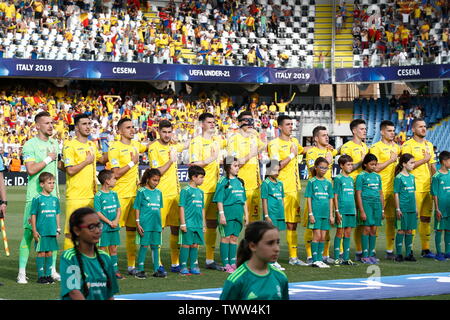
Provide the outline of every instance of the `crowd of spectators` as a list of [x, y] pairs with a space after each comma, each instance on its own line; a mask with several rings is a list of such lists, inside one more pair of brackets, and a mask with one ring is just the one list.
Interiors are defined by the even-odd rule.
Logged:
[[[102, 89], [76, 86], [65, 88], [49, 87], [39, 90], [35, 87], [16, 84], [0, 90], [0, 123], [5, 124], [0, 127], [0, 153], [4, 158], [6, 166], [12, 171], [23, 171], [22, 154], [22, 145], [36, 134], [34, 116], [41, 111], [48, 111], [54, 118], [54, 136], [62, 147], [65, 140], [70, 139], [74, 136], [73, 118], [78, 113], [86, 113], [92, 116], [93, 124], [90, 139], [105, 151], [109, 142], [118, 138], [115, 125], [123, 117], [131, 118], [136, 131], [135, 138], [144, 143], [149, 143], [158, 138], [157, 127], [161, 119], [170, 120], [174, 125], [176, 140], [184, 142], [200, 133], [200, 126], [197, 122], [199, 114], [209, 112], [215, 115], [217, 122], [217, 134], [226, 139], [238, 129], [236, 117], [242, 110], [251, 110], [255, 120], [254, 126], [263, 141], [272, 139], [277, 136], [276, 121], [280, 104], [285, 108], [283, 101], [276, 103], [276, 100], [266, 101], [255, 93], [249, 95], [239, 104], [230, 96], [223, 92], [208, 89], [208, 94], [204, 91], [194, 96], [186, 93], [176, 94], [170, 89], [160, 91], [116, 90], [111, 87]], [[180, 161], [187, 163], [186, 155], [180, 155]], [[146, 163], [145, 155], [140, 161]]]
[[[272, 31], [278, 38], [279, 22], [288, 17], [292, 17], [294, 8], [285, 1], [269, 1], [267, 5], [261, 5], [254, 1], [220, 0], [184, 0], [176, 3], [172, 0], [168, 0], [166, 8], [158, 8], [149, 1], [142, 4], [137, 0], [80, 0], [76, 1], [58, 0], [41, 0], [19, 1], [10, 0], [0, 2], [0, 57], [13, 58], [53, 59], [167, 63], [229, 65], [242, 65], [242, 61], [248, 66], [284, 66], [290, 55], [279, 51], [275, 56], [268, 53], [268, 45], [258, 45], [251, 41], [247, 48], [237, 56], [238, 50], [233, 44], [235, 39], [242, 37], [254, 39], [266, 36]], [[148, 11], [156, 12], [157, 16], [147, 15]], [[24, 45], [16, 50], [11, 49]], [[243, 53], [246, 59], [241, 59]]]
[[444, 0], [403, 1], [389, 0], [382, 4], [361, 4], [360, 0], [355, 0], [353, 15], [354, 19], [352, 33], [354, 38], [353, 45], [353, 55], [360, 55], [361, 67], [367, 67], [399, 65], [418, 65], [432, 63], [449, 63], [447, 59], [449, 47], [449, 19], [450, 1]]

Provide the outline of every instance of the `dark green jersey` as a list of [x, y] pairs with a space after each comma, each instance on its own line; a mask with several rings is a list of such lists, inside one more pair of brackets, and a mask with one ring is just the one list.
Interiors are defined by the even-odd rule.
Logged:
[[403, 213], [416, 213], [416, 206], [415, 189], [416, 191], [415, 182], [415, 177], [410, 173], [408, 177], [404, 175], [400, 173], [394, 178], [394, 193], [398, 193], [400, 209]]
[[220, 300], [289, 300], [288, 284], [288, 280], [286, 276], [283, 272], [268, 264], [268, 273], [264, 275], [257, 274], [250, 270], [246, 262], [240, 266], [229, 276], [225, 282], [223, 290], [220, 297]]
[[[112, 222], [117, 216], [117, 209], [120, 208], [120, 204], [117, 193], [115, 191], [111, 190], [107, 193], [101, 190], [95, 194], [94, 199], [94, 209], [99, 212]], [[112, 229], [109, 224], [102, 221], [103, 225], [103, 232], [116, 231], [120, 230], [120, 227]]]
[[315, 218], [325, 218], [329, 217], [330, 213], [330, 206], [329, 199], [334, 198], [333, 188], [331, 182], [327, 179], [320, 180], [314, 177], [310, 179], [309, 178], [304, 197], [307, 198], [311, 198], [312, 212]]
[[367, 171], [363, 171], [356, 177], [356, 190], [361, 192], [361, 198], [366, 200], [375, 201], [380, 199], [380, 192], [382, 189], [382, 184], [380, 175], [374, 172], [370, 173], [366, 172]]
[[432, 178], [431, 195], [438, 197], [438, 203], [439, 209], [443, 216], [448, 217], [450, 216], [450, 173], [448, 172], [445, 174], [438, 171]]
[[56, 215], [60, 213], [60, 206], [59, 199], [51, 195], [47, 196], [40, 194], [32, 199], [30, 215], [36, 215], [36, 228], [38, 233], [42, 236], [57, 236], [57, 224]]
[[[110, 288], [107, 287], [107, 277], [103, 270], [97, 257], [88, 257], [80, 253], [82, 263], [82, 267], [89, 290], [88, 294], [84, 297], [88, 300], [106, 300], [110, 298], [115, 294], [119, 292], [118, 286], [112, 262], [110, 257], [106, 252], [99, 250], [100, 259], [102, 259], [105, 269], [110, 281]], [[76, 254], [76, 250], [72, 248], [63, 252], [60, 259], [61, 289], [60, 294], [62, 300], [70, 300], [69, 293], [74, 290], [78, 290], [84, 294], [83, 288], [84, 284]]]
[[213, 198], [213, 202], [219, 203], [223, 203], [224, 209], [224, 213], [227, 220], [233, 220], [235, 219], [242, 220], [244, 213], [244, 205], [246, 201], [246, 195], [244, 186], [242, 182], [237, 178], [230, 179], [226, 177], [221, 177], [217, 183], [215, 193]]
[[162, 231], [161, 208], [163, 208], [163, 199], [162, 194], [160, 190], [155, 188], [154, 190], [144, 187], [140, 187], [137, 192], [133, 208], [140, 211], [139, 218], [139, 223], [144, 230], [145, 231], [151, 231], [160, 232]]
[[268, 212], [270, 219], [275, 220], [273, 219], [281, 220], [285, 219], [283, 201], [284, 196], [284, 192], [283, 183], [278, 179], [276, 183], [269, 179], [271, 178], [266, 178], [263, 182], [261, 186], [261, 199], [267, 199]]
[[338, 196], [338, 200], [339, 212], [340, 214], [351, 215], [356, 215], [356, 208], [354, 194], [354, 179], [350, 176], [345, 176], [340, 174], [335, 177], [334, 182], [334, 194]]
[[199, 188], [195, 188], [188, 185], [182, 189], [180, 195], [179, 206], [184, 208], [184, 214], [186, 226], [188, 228], [203, 228], [203, 215], [202, 210], [204, 207], [204, 192]]

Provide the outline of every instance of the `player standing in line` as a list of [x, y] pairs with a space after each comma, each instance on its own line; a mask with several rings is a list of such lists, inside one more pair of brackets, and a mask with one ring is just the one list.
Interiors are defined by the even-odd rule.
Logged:
[[217, 232], [217, 205], [212, 201], [217, 183], [219, 178], [220, 152], [225, 143], [219, 137], [215, 136], [216, 130], [216, 125], [214, 116], [209, 113], [204, 113], [199, 116], [202, 133], [191, 140], [189, 149], [190, 165], [196, 165], [202, 167], [205, 171], [205, 179], [203, 183], [199, 188], [204, 192], [204, 204], [206, 219], [205, 246], [206, 252], [206, 269], [209, 269], [222, 271], [224, 269], [214, 261], [214, 254]]
[[238, 119], [239, 131], [230, 137], [227, 143], [227, 155], [238, 159], [240, 168], [239, 171], [239, 177], [244, 181], [250, 222], [256, 221], [261, 219], [260, 214], [260, 190], [261, 180], [258, 156], [259, 152], [266, 148], [266, 144], [259, 139], [257, 131], [253, 129], [253, 118], [252, 113], [248, 111], [244, 111], [239, 114]]
[[238, 255], [237, 262], [238, 267], [234, 273], [228, 276], [219, 300], [289, 300], [288, 280], [285, 274], [272, 265], [278, 258], [280, 250], [279, 243], [279, 232], [274, 225], [264, 221], [258, 221], [250, 224], [246, 227], [244, 239], [240, 242], [237, 254]]
[[[278, 161], [272, 161], [266, 164], [266, 175], [265, 179], [261, 185], [261, 195], [264, 220], [272, 224], [280, 231], [286, 230], [286, 225], [284, 211], [284, 192], [283, 183], [278, 179], [280, 166]], [[272, 264], [281, 271], [285, 270], [277, 261]]]
[[[369, 149], [365, 142], [367, 131], [366, 126], [366, 122], [362, 119], [354, 119], [350, 124], [350, 129], [353, 136], [352, 140], [349, 141], [343, 145], [340, 149], [340, 155], [349, 155], [353, 160], [353, 171], [349, 174], [355, 181], [358, 174], [362, 172], [362, 162], [366, 154], [369, 153]], [[355, 260], [360, 262], [362, 255], [361, 237], [362, 231], [362, 227], [359, 225], [355, 228], [354, 237], [356, 253], [356, 257]]]
[[381, 177], [375, 171], [377, 164], [377, 157], [369, 153], [364, 158], [362, 162], [362, 167], [363, 171], [357, 176], [355, 185], [356, 201], [359, 215], [358, 220], [358, 224], [363, 227], [361, 238], [362, 250], [362, 255], [361, 262], [368, 264], [377, 264], [378, 260], [376, 257], [376, 249], [377, 227], [382, 226], [382, 219], [384, 219], [384, 200]]
[[69, 227], [70, 216], [72, 212], [81, 207], [94, 207], [94, 196], [97, 191], [96, 168], [96, 163], [106, 163], [107, 159], [106, 152], [103, 154], [98, 150], [96, 144], [88, 138], [91, 132], [92, 122], [88, 114], [77, 114], [74, 118], [75, 133], [76, 137], [70, 140], [65, 140], [63, 148], [63, 158], [66, 174], [66, 214], [64, 231], [65, 235], [64, 250], [70, 249], [73, 245], [71, 238]]
[[[56, 182], [58, 179], [58, 168], [62, 169], [63, 165], [58, 160], [59, 149], [57, 141], [51, 137], [53, 134], [53, 120], [49, 113], [44, 111], [39, 113], [35, 116], [35, 122], [37, 131], [37, 135], [25, 143], [23, 147], [23, 154], [24, 162], [28, 175], [28, 180], [23, 222], [24, 232], [20, 245], [19, 254], [19, 271], [17, 281], [20, 284], [27, 284], [26, 271], [26, 267], [29, 255], [31, 243], [33, 236], [31, 224], [31, 216], [30, 212], [32, 199], [41, 191], [39, 180], [39, 175], [43, 172], [48, 172], [54, 174]], [[56, 271], [57, 250], [53, 254], [52, 278], [55, 280], [60, 280], [60, 276]], [[59, 199], [59, 187], [57, 182], [52, 195]]]
[[60, 233], [60, 204], [59, 199], [51, 195], [55, 185], [55, 178], [51, 173], [43, 172], [39, 175], [39, 181], [42, 192], [33, 198], [31, 206], [31, 222], [37, 255], [36, 262], [38, 277], [37, 283], [42, 284], [55, 283], [51, 276], [52, 258], [52, 252], [58, 250], [58, 246], [57, 237]]
[[70, 217], [70, 230], [74, 247], [63, 252], [61, 256], [60, 266], [61, 276], [61, 290], [60, 295], [62, 300], [113, 300], [115, 295], [119, 290], [112, 263], [110, 257], [106, 252], [97, 249], [97, 245], [100, 239], [103, 225], [94, 209], [85, 207], [75, 210]]
[[[204, 193], [199, 187], [203, 183], [205, 176], [205, 170], [198, 166], [191, 166], [188, 170], [189, 184], [181, 190], [179, 206], [180, 221], [181, 223], [180, 228], [182, 232], [180, 234], [180, 242], [181, 246], [180, 253], [180, 259], [181, 267], [180, 274], [184, 275], [191, 274], [199, 275], [200, 271], [198, 264], [198, 245], [204, 245], [204, 238], [203, 234], [206, 230], [206, 225], [204, 203]], [[188, 259], [190, 263], [190, 267], [188, 271], [187, 265]]]
[[434, 148], [432, 143], [426, 140], [427, 127], [424, 119], [415, 118], [412, 123], [413, 138], [408, 140], [402, 145], [401, 152], [413, 154], [415, 161], [414, 171], [410, 172], [414, 175], [416, 182], [416, 197], [417, 209], [420, 218], [419, 225], [419, 230], [422, 250], [421, 255], [425, 258], [435, 258], [435, 256], [430, 250], [431, 227], [430, 223], [432, 214], [432, 198], [430, 193], [431, 181], [431, 177], [436, 173]]
[[[395, 169], [394, 192], [394, 196], [397, 220], [396, 223], [397, 234], [395, 239], [396, 247], [396, 256], [395, 261], [399, 262], [406, 261], [416, 261], [412, 253], [413, 232], [417, 227], [417, 214], [415, 194], [416, 187], [414, 176], [410, 173], [413, 169], [415, 161], [413, 155], [405, 153], [400, 157], [399, 162]], [[405, 240], [405, 247], [406, 253], [405, 258], [403, 258], [402, 249], [403, 240]]]
[[[321, 157], [325, 158], [329, 164], [329, 170], [325, 173], [325, 178], [332, 182], [333, 160], [337, 153], [337, 152], [329, 143], [329, 136], [326, 127], [322, 126], [318, 126], [313, 129], [313, 140], [315, 145], [306, 151], [306, 157], [305, 161], [307, 166], [310, 171], [314, 169], [315, 160]], [[304, 236], [305, 246], [307, 257], [307, 263], [312, 265], [312, 259], [311, 242], [313, 237], [313, 233], [312, 229], [305, 229]], [[325, 244], [323, 256], [323, 263], [332, 264], [336, 261], [329, 257], [330, 237], [328, 230], [325, 237]], [[308, 224], [308, 211], [305, 204], [303, 219], [304, 219], [303, 226], [306, 228]]]
[[334, 224], [333, 203], [334, 194], [331, 181], [325, 178], [325, 174], [329, 168], [329, 163], [325, 158], [320, 157], [316, 159], [312, 173], [312, 178], [308, 180], [308, 182], [304, 196], [306, 200], [308, 211], [308, 216], [309, 222], [307, 227], [313, 231], [313, 239], [311, 243], [312, 257], [313, 261], [311, 266], [322, 268], [329, 268], [329, 266], [323, 262], [322, 254], [324, 250], [326, 233], [330, 230], [330, 225]]
[[119, 224], [121, 213], [120, 203], [116, 192], [111, 189], [116, 185], [116, 180], [111, 170], [104, 169], [98, 173], [98, 179], [102, 187], [96, 194], [94, 197], [94, 208], [103, 224], [102, 235], [99, 242], [99, 248], [105, 252], [109, 252], [115, 273], [117, 279], [125, 279], [120, 273], [118, 269], [118, 262], [117, 249], [120, 244], [120, 229]]
[[246, 202], [245, 184], [243, 180], [238, 177], [239, 165], [237, 158], [227, 157], [223, 165], [224, 169], [224, 176], [220, 178], [217, 184], [213, 200], [217, 204], [218, 210], [219, 230], [221, 238], [220, 245], [220, 254], [222, 263], [226, 272], [231, 273], [235, 271], [237, 267], [236, 264], [237, 242], [239, 236], [244, 226], [248, 224], [249, 214]]
[[120, 227], [126, 226], [126, 243], [128, 270], [129, 275], [135, 275], [137, 271], [135, 267], [136, 257], [136, 246], [135, 242], [136, 234], [136, 219], [133, 205], [136, 195], [139, 178], [138, 165], [139, 167], [139, 155], [147, 150], [146, 146], [133, 139], [135, 132], [132, 121], [128, 118], [122, 118], [117, 124], [118, 131], [121, 140], [112, 142], [108, 151], [108, 157], [112, 170], [117, 181], [114, 191], [118, 194], [122, 213], [120, 221]]
[[396, 219], [394, 197], [394, 173], [400, 151], [400, 147], [394, 142], [395, 134], [395, 128], [394, 123], [388, 120], [385, 120], [380, 123], [381, 139], [370, 148], [370, 153], [374, 154], [377, 157], [378, 161], [375, 171], [381, 176], [385, 207], [384, 206], [386, 221], [385, 227], [386, 237], [386, 259], [392, 260], [396, 257], [393, 252], [394, 248], [395, 230]]
[[[353, 171], [353, 161], [351, 157], [347, 155], [342, 155], [338, 161], [342, 172], [334, 178], [334, 194], [335, 218], [336, 233], [334, 241], [334, 249], [335, 265], [357, 265], [350, 260], [350, 245], [352, 228], [356, 228], [356, 210], [354, 188], [354, 179], [348, 175]], [[343, 239], [343, 258], [340, 259], [341, 240]]]
[[189, 140], [184, 144], [174, 142], [173, 125], [167, 120], [162, 120], [159, 124], [159, 139], [152, 143], [148, 148], [148, 155], [150, 168], [157, 168], [161, 174], [161, 179], [158, 190], [161, 190], [164, 200], [164, 206], [161, 210], [162, 228], [169, 226], [171, 231], [170, 239], [171, 259], [171, 272], [180, 272], [179, 259], [179, 247], [178, 243], [179, 231], [179, 210], [178, 206], [180, 191], [180, 185], [178, 177], [177, 153], [181, 152], [189, 146]]
[[135, 277], [139, 279], [146, 279], [146, 275], [144, 265], [147, 251], [149, 246], [151, 247], [153, 262], [153, 277], [166, 277], [167, 273], [161, 269], [159, 256], [162, 239], [162, 223], [161, 208], [164, 208], [163, 201], [164, 203], [162, 192], [156, 187], [160, 184], [161, 174], [158, 169], [147, 169], [142, 176], [139, 189], [136, 196], [133, 207], [136, 211], [136, 221], [138, 233], [137, 238], [137, 242], [140, 246], [138, 256], [138, 268]]
[[297, 224], [301, 221], [300, 212], [299, 193], [301, 188], [298, 164], [298, 155], [303, 153], [304, 149], [299, 143], [297, 139], [292, 137], [293, 121], [291, 117], [284, 115], [280, 115], [277, 119], [278, 126], [280, 130], [280, 136], [269, 143], [268, 148], [269, 158], [280, 161], [280, 167], [279, 178], [283, 183], [285, 195], [284, 204], [287, 229], [286, 235], [289, 253], [289, 264], [296, 265], [307, 266], [306, 263], [298, 259], [297, 250], [298, 237], [297, 232]]
[[[450, 259], [450, 176], [449, 172], [450, 166], [450, 152], [446, 151], [442, 151], [439, 155], [439, 159], [441, 167], [432, 178], [431, 194], [433, 198], [435, 206], [435, 242], [437, 250], [436, 259], [440, 261], [447, 259]], [[445, 230], [444, 242], [445, 244], [445, 254], [442, 253], [441, 248], [442, 231]]]

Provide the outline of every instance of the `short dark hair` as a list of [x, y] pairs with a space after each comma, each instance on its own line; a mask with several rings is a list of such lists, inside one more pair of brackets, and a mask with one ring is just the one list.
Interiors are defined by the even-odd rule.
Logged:
[[339, 165], [342, 166], [349, 162], [353, 162], [353, 158], [351, 156], [347, 155], [343, 155], [339, 157], [338, 162]]
[[421, 118], [415, 118], [412, 122], [411, 127], [414, 127], [416, 123], [421, 121], [425, 122], [425, 120]]
[[90, 119], [90, 116], [89, 115], [85, 113], [80, 113], [82, 114], [78, 114], [74, 116], [74, 125], [76, 126], [78, 122], [82, 119], [86, 119], [84, 118]]
[[98, 175], [98, 179], [101, 185], [102, 183], [102, 185], [107, 181], [105, 180], [109, 180], [113, 175], [113, 172], [111, 170], [103, 169], [105, 170], [101, 170]]
[[383, 120], [380, 124], [380, 130], [382, 130], [388, 126], [392, 126], [395, 127], [395, 125], [392, 121], [388, 120]]
[[122, 125], [124, 123], [128, 121], [132, 121], [131, 120], [130, 118], [123, 118], [119, 120], [117, 124], [117, 127], [119, 130]]
[[316, 126], [313, 130], [313, 134], [312, 132], [313, 137], [316, 137], [318, 135], [319, 131], [327, 130], [327, 128], [323, 126]]
[[172, 123], [168, 120], [161, 120], [159, 123], [159, 128], [158, 126], [159, 130], [160, 130], [164, 128], [173, 128], [173, 127]]
[[50, 179], [54, 179], [55, 177], [52, 173], [46, 172], [42, 172], [39, 176], [39, 183], [43, 183], [48, 180]]
[[195, 176], [201, 175], [205, 176], [206, 174], [205, 170], [201, 167], [196, 165], [193, 165], [188, 168], [188, 175], [189, 179], [193, 179], [191, 178]]
[[369, 154], [366, 154], [362, 162], [362, 169], [364, 170], [366, 169], [366, 165], [370, 162], [373, 161], [377, 161], [378, 163], [378, 158], [373, 154], [371, 153], [367, 153]]
[[244, 111], [240, 113], [237, 118], [238, 121], [242, 121], [243, 117], [245, 116], [249, 116], [253, 117], [252, 113], [249, 111]]
[[439, 161], [442, 165], [442, 163], [450, 158], [450, 152], [448, 151], [442, 151], [439, 155]]
[[41, 111], [43, 112], [39, 112], [35, 117], [34, 121], [37, 122], [40, 118], [45, 117], [51, 117], [50, 113], [46, 111]]
[[214, 115], [210, 113], [206, 112], [204, 113], [203, 113], [199, 116], [198, 120], [202, 122], [203, 122], [208, 118], [213, 118], [215, 119]]
[[351, 121], [350, 125], [350, 129], [353, 134], [353, 129], [359, 125], [362, 124], [366, 124], [365, 120], [361, 119], [355, 119]]
[[277, 122], [278, 126], [281, 126], [283, 122], [283, 121], [288, 120], [292, 120], [292, 118], [290, 116], [286, 115], [279, 115], [277, 119]]

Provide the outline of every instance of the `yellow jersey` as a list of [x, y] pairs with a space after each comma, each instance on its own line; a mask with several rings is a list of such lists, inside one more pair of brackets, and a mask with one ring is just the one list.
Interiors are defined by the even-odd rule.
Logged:
[[[337, 155], [337, 150], [333, 149], [331, 152], [329, 149], [321, 149], [315, 146], [311, 148], [307, 151], [305, 160], [309, 171], [308, 171], [311, 176], [310, 172], [310, 168], [314, 167], [314, 164], [317, 158], [322, 157], [326, 158], [327, 154], [330, 152], [333, 158]], [[333, 160], [329, 165], [329, 169], [325, 175], [325, 178], [331, 181], [332, 180]]]
[[[252, 146], [258, 147], [258, 150], [264, 146], [264, 144], [259, 138], [256, 134], [252, 135], [247, 138], [240, 134], [241, 133], [236, 133], [230, 137], [227, 143], [227, 154], [234, 157], [238, 158], [242, 158], [248, 155]], [[238, 176], [244, 180], [246, 190], [250, 190], [259, 189], [261, 182], [260, 172], [259, 165], [258, 156], [255, 156], [252, 158], [239, 169]]]
[[[214, 148], [220, 155], [220, 150], [224, 148], [225, 144], [223, 140], [219, 137], [214, 137], [211, 139], [206, 139], [201, 136], [197, 136], [191, 140], [189, 148], [189, 162], [192, 163], [194, 162], [203, 161], [211, 156], [211, 150]], [[199, 188], [205, 193], [214, 193], [215, 191], [217, 182], [219, 178], [219, 156], [216, 160], [210, 163], [204, 167], [205, 173], [205, 179], [203, 183]]]
[[97, 191], [96, 168], [96, 162], [101, 159], [102, 153], [97, 148], [94, 142], [90, 141], [83, 143], [74, 138], [74, 139], [65, 141], [63, 148], [63, 159], [65, 168], [77, 165], [85, 161], [88, 150], [95, 157], [95, 161], [91, 164], [86, 166], [76, 174], [72, 176], [66, 173], [66, 199], [93, 199], [95, 194]]
[[[400, 147], [396, 143], [390, 144], [385, 144], [382, 140], [373, 145], [370, 149], [370, 153], [374, 154], [377, 158], [379, 163], [383, 163], [387, 161], [391, 158], [391, 152], [395, 152], [398, 155], [400, 155]], [[398, 162], [398, 161], [392, 163], [378, 173], [381, 177], [382, 181], [382, 186], [383, 194], [385, 195], [393, 193], [394, 188], [395, 168]]]
[[[163, 145], [157, 140], [149, 146], [148, 155], [150, 168], [159, 168], [165, 164], [169, 161], [170, 153], [171, 148], [175, 148], [177, 152], [182, 152], [184, 148], [183, 144]], [[180, 190], [180, 186], [178, 176], [178, 167], [177, 163], [172, 163], [168, 170], [162, 175], [159, 183], [158, 188], [162, 192], [164, 196], [167, 196], [179, 194]]]
[[[130, 144], [125, 144], [120, 141], [114, 141], [112, 142], [108, 151], [108, 158], [112, 169], [125, 167], [132, 159], [131, 154], [145, 152], [146, 146], [132, 139]], [[118, 193], [119, 198], [136, 197], [137, 188], [139, 181], [139, 177], [138, 164], [136, 164], [131, 168], [121, 177], [117, 181], [116, 186], [112, 189]]]
[[[363, 159], [363, 155], [369, 153], [369, 149], [365, 143], [361, 141], [362, 145], [357, 144], [352, 141], [349, 141], [343, 145], [340, 150], [340, 154], [343, 155], [348, 155], [352, 157], [354, 165], [355, 164], [361, 162]], [[358, 174], [362, 172], [362, 167], [361, 165], [358, 169], [349, 174], [355, 181]]]
[[[284, 168], [280, 170], [279, 174], [278, 179], [282, 181], [285, 193], [291, 192], [295, 192], [301, 190], [300, 178], [299, 171], [298, 161], [298, 157], [294, 157]], [[291, 147], [293, 144], [297, 145], [298, 150], [298, 154], [302, 154], [304, 149], [299, 143], [296, 138], [292, 138], [288, 141], [283, 140], [279, 138], [276, 138], [269, 142], [268, 148], [269, 158], [281, 161], [289, 156], [291, 152]]]
[[403, 144], [401, 150], [402, 154], [406, 153], [410, 153], [414, 156], [415, 162], [424, 159], [425, 155], [425, 151], [429, 151], [431, 158], [428, 164], [423, 164], [415, 169], [410, 173], [415, 177], [416, 187], [416, 192], [430, 192], [431, 181], [431, 177], [432, 177], [429, 165], [436, 163], [435, 156], [433, 149], [433, 144], [428, 141], [423, 142], [425, 143], [420, 143], [413, 139], [410, 139]]

